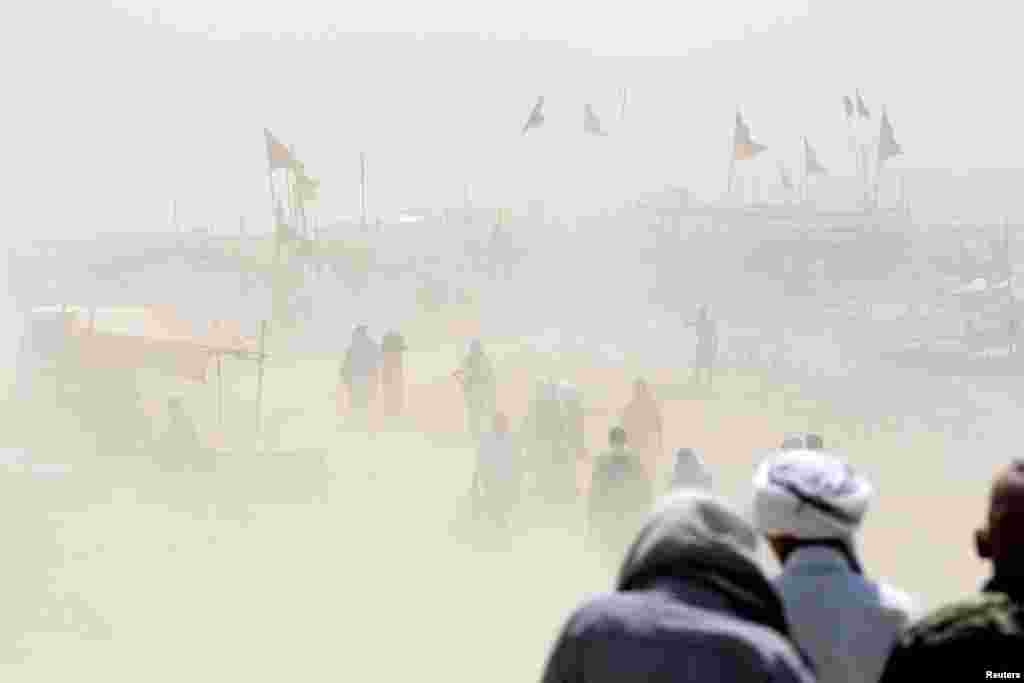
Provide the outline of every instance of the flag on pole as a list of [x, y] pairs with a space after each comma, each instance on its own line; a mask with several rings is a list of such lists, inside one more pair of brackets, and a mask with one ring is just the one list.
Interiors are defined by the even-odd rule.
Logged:
[[780, 161], [778, 164], [778, 168], [780, 176], [780, 181], [784, 189], [791, 192], [794, 188], [791, 176], [787, 168]]
[[847, 95], [843, 95], [843, 103], [846, 117], [849, 119], [853, 117], [854, 111], [854, 105], [852, 99]]
[[856, 91], [856, 103], [857, 113], [859, 117], [865, 119], [869, 119], [871, 116], [870, 112], [866, 106], [859, 91]]
[[749, 127], [743, 119], [740, 113], [737, 112], [735, 121], [734, 142], [734, 159], [738, 161], [751, 160], [767, 149], [767, 147], [754, 141], [753, 141]]
[[880, 165], [890, 158], [902, 154], [902, 149], [895, 138], [893, 128], [884, 109], [881, 121], [878, 152], [878, 163]]
[[320, 181], [305, 174], [303, 163], [297, 161], [294, 166], [295, 174], [295, 191], [297, 196], [301, 202], [305, 202], [316, 201], [319, 196], [319, 187]]
[[807, 176], [816, 175], [827, 175], [827, 170], [820, 162], [814, 149], [809, 144], [808, 140], [804, 138], [805, 158], [805, 172]]
[[289, 169], [294, 165], [295, 161], [290, 150], [282, 143], [267, 129], [265, 129], [265, 135], [269, 168], [272, 171], [276, 169]]
[[603, 130], [599, 119], [593, 109], [592, 105], [588, 103], [584, 105], [584, 129], [586, 133], [597, 136], [607, 136], [607, 132]]
[[545, 120], [543, 113], [544, 96], [540, 96], [537, 101], [531, 113], [522, 130], [522, 134], [524, 135], [531, 129], [540, 127], [544, 124]]

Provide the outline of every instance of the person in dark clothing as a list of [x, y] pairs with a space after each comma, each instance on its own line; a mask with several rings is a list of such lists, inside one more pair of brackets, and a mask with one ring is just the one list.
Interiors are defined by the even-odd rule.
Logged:
[[361, 325], [354, 331], [352, 341], [347, 351], [339, 374], [341, 381], [347, 388], [349, 397], [349, 407], [365, 419], [368, 415], [377, 395], [379, 387], [381, 354], [380, 348], [370, 336], [366, 325]]
[[620, 426], [610, 430], [609, 441], [611, 449], [597, 458], [594, 469], [587, 508], [587, 545], [605, 564], [618, 562], [649, 513], [654, 499], [653, 486], [639, 456], [626, 449], [627, 434]]
[[478, 443], [493, 418], [496, 408], [496, 376], [492, 362], [486, 353], [480, 340], [474, 340], [470, 346], [469, 352], [458, 369], [453, 374], [462, 386], [466, 410], [468, 430], [474, 442]]
[[694, 327], [697, 338], [697, 343], [694, 370], [692, 381], [697, 386], [705, 385], [710, 390], [713, 380], [714, 366], [718, 351], [719, 342], [717, 324], [709, 315], [708, 307], [706, 305], [700, 307], [697, 317], [694, 321], [687, 323], [686, 327]]
[[576, 389], [546, 377], [536, 383], [534, 395], [522, 424], [521, 431], [529, 472], [527, 489], [530, 502], [530, 513], [537, 516], [537, 522], [546, 525], [578, 529], [583, 521], [580, 515], [577, 475], [577, 462], [581, 454], [583, 433], [576, 431], [581, 426], [582, 398]]
[[887, 661], [880, 683], [894, 683], [920, 677], [925, 673], [940, 672], [942, 680], [984, 680], [988, 678], [1018, 678], [1021, 672], [1024, 648], [1024, 460], [1017, 460], [999, 474], [992, 487], [986, 526], [975, 533], [976, 552], [981, 558], [992, 562], [993, 572], [980, 594], [943, 607], [911, 626], [898, 641]]
[[684, 490], [664, 499], [635, 538], [622, 564], [614, 592], [588, 600], [569, 616], [548, 656], [542, 683], [619, 683], [625, 681], [652, 683], [704, 683], [708, 681], [763, 681], [775, 683], [813, 683], [815, 679], [807, 659], [791, 641], [782, 602], [756, 561], [757, 537], [753, 528], [725, 503], [707, 493]]
[[196, 426], [191, 418], [185, 411], [182, 397], [175, 396], [168, 399], [167, 405], [168, 425], [160, 444], [160, 459], [166, 469], [177, 471], [193, 468], [201, 462], [202, 447]]
[[385, 335], [382, 341], [381, 388], [382, 407], [384, 415], [391, 417], [397, 417], [403, 413], [405, 405], [405, 385], [403, 355], [408, 348], [402, 335], [396, 331], [391, 331]]

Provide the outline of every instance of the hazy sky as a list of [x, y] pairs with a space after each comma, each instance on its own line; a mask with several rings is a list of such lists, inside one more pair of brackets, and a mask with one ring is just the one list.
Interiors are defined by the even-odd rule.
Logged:
[[[160, 7], [162, 18], [177, 25], [205, 29], [213, 24], [226, 35], [248, 31], [322, 34], [332, 29], [336, 32], [406, 32], [414, 34], [441, 32], [483, 33], [500, 37], [566, 41], [572, 46], [610, 55], [681, 55], [693, 47], [729, 37], [741, 37], [747, 28], [761, 28], [808, 14], [808, 0], [778, 0], [769, 3], [756, 0], [723, 0], [687, 13], [680, 3], [639, 0], [631, 3], [553, 2], [546, 0], [528, 0], [512, 3], [483, 2], [467, 0], [441, 0], [428, 2], [386, 0], [353, 5], [322, 1], [253, 4], [224, 1], [186, 0]], [[125, 1], [113, 3], [131, 12], [148, 11], [153, 3]]]
[[[1010, 71], [1021, 58], [1012, 3], [907, 3], [727, 0], [713, 3], [482, 3], [469, 1], [336, 3], [319, 2], [249, 3], [185, 0], [157, 8], [150, 2], [67, 1], [24, 5], [5, 24], [4, 57], [10, 73], [6, 131], [8, 218], [30, 233], [104, 229], [152, 230], [167, 223], [171, 198], [178, 199], [184, 222], [234, 228], [241, 214], [259, 229], [269, 225], [262, 129], [267, 126], [295, 149], [322, 182], [323, 198], [317, 211], [324, 219], [358, 212], [358, 152], [369, 155], [371, 213], [392, 213], [404, 206], [433, 206], [461, 201], [467, 183], [480, 203], [515, 206], [534, 196], [559, 196], [572, 206], [608, 205], [636, 192], [675, 183], [715, 199], [725, 186], [733, 113], [740, 106], [768, 153], [750, 170], [761, 175], [764, 188], [776, 182], [777, 161], [798, 168], [804, 134], [834, 174], [850, 174], [854, 168], [840, 98], [859, 87], [873, 113], [886, 104], [906, 155], [892, 167], [1016, 167], [1024, 148], [1017, 130], [1024, 108]], [[518, 132], [537, 94], [547, 96], [549, 126], [523, 139]], [[593, 102], [613, 136], [598, 140], [581, 134], [583, 103]], [[627, 120], [620, 126], [616, 117], [622, 87], [631, 89]], [[877, 118], [860, 135], [877, 136]]]

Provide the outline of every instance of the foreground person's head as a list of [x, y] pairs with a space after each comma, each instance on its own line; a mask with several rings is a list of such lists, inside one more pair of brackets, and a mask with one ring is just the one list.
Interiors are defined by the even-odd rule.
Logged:
[[852, 468], [844, 459], [823, 451], [803, 449], [779, 452], [765, 460], [754, 475], [754, 519], [756, 527], [768, 540], [779, 561], [784, 563], [795, 550], [808, 545], [829, 546], [842, 553], [857, 572], [860, 568], [855, 550], [855, 536], [863, 520], [874, 490], [868, 480]]
[[617, 581], [617, 590], [624, 591], [643, 589], [664, 578], [691, 581], [720, 593], [732, 603], [738, 615], [774, 629], [783, 634], [788, 633], [781, 602], [760, 568], [757, 559], [758, 536], [754, 527], [727, 503], [711, 493], [694, 490], [680, 490], [661, 499], [630, 547], [623, 562]]
[[991, 490], [986, 525], [975, 533], [978, 556], [991, 562], [996, 576], [1017, 581], [1024, 580], [1024, 460], [1017, 460], [1001, 470], [995, 478]]

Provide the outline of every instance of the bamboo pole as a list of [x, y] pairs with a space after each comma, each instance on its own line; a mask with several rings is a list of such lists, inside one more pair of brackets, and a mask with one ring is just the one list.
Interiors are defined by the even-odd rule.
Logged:
[[736, 165], [735, 152], [735, 147], [734, 143], [731, 147], [730, 161], [728, 173], [727, 190], [726, 196], [730, 204], [732, 203], [733, 193], [733, 189], [735, 178]]
[[272, 168], [268, 168], [268, 180], [271, 202], [271, 212], [273, 224], [273, 234], [277, 234], [277, 226], [279, 219], [278, 210], [279, 204], [275, 187]]
[[256, 435], [262, 434], [262, 409], [265, 355], [265, 342], [267, 327], [267, 320], [262, 320], [260, 326], [258, 366], [256, 407]]
[[246, 241], [246, 219], [241, 215], [239, 225], [239, 234], [236, 264], [239, 270], [240, 282], [239, 280], [240, 289], [240, 293], [243, 297], [248, 291], [248, 286], [249, 280], [246, 268], [246, 256], [247, 248]]
[[361, 228], [364, 232], [368, 229], [367, 222], [366, 182], [366, 157], [365, 153], [360, 153], [360, 202]]
[[224, 424], [223, 415], [223, 389], [222, 366], [222, 355], [218, 354], [217, 359], [218, 404], [218, 423], [222, 431]]

